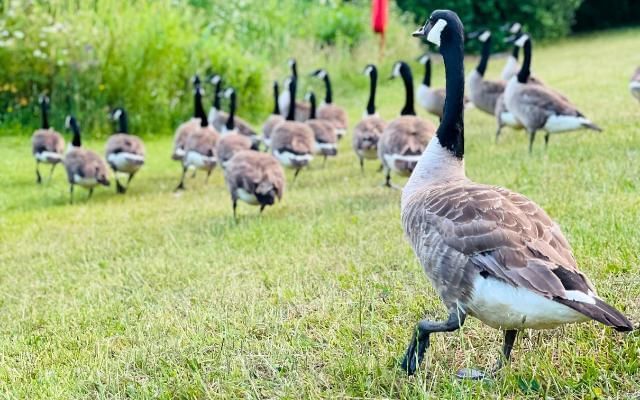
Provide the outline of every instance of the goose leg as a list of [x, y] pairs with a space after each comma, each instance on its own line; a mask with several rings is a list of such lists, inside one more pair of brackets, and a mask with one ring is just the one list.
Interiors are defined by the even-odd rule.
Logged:
[[451, 311], [447, 320], [445, 321], [436, 322], [425, 319], [418, 322], [414, 331], [412, 337], [401, 365], [402, 369], [409, 375], [413, 375], [424, 357], [426, 351], [430, 344], [429, 337], [431, 333], [442, 332], [451, 332], [457, 330], [463, 325], [467, 315], [461, 310], [456, 309]]
[[42, 180], [41, 175], [39, 171], [39, 167], [40, 161], [36, 161], [36, 183], [39, 184], [43, 181]]
[[208, 169], [210, 170], [207, 170], [207, 174], [205, 180], [205, 184], [208, 184], [209, 179], [212, 172], [212, 169]]
[[191, 179], [194, 179], [196, 177], [197, 169], [194, 169], [191, 176]]
[[70, 204], [73, 204], [74, 190], [74, 184], [71, 184], [70, 187]]
[[51, 167], [50, 172], [48, 179], [48, 183], [50, 183], [51, 182], [53, 173], [55, 168], [57, 164], [58, 163], [53, 163]]
[[[491, 373], [492, 375], [501, 370], [504, 365], [504, 362], [508, 363], [510, 360], [510, 355], [517, 336], [517, 330], [506, 330], [504, 333], [504, 343], [501, 357], [497, 361], [496, 365]], [[485, 378], [486, 374], [482, 371], [471, 368], [465, 368], [458, 371], [456, 375], [458, 378], [463, 379], [480, 380]]]
[[94, 189], [92, 188], [90, 188], [88, 194], [87, 200], [90, 200], [92, 197]]
[[550, 137], [550, 133], [548, 132], [547, 131], [544, 137], [545, 143], [545, 151], [547, 150], [548, 146], [549, 139]]
[[123, 194], [126, 192], [126, 188], [121, 184], [117, 176], [117, 174], [114, 170], [114, 179], [116, 183], [116, 192], [119, 194]]
[[184, 179], [187, 172], [187, 167], [183, 166], [183, 170], [180, 182], [178, 186], [176, 187], [174, 191], [184, 190], [185, 188], [184, 183]]
[[384, 167], [382, 163], [381, 163], [377, 171], [378, 173], [383, 171], [384, 169]]
[[327, 160], [327, 155], [324, 155], [323, 164], [322, 163], [323, 168], [325, 168]]
[[232, 202], [233, 216], [235, 221], [237, 222], [237, 211], [236, 213], [237, 205], [237, 199], [233, 198], [232, 197]]
[[128, 178], [127, 180], [127, 184], [125, 189], [125, 193], [127, 189], [128, 190], [130, 183], [134, 177], [136, 173], [137, 172], [134, 172], [130, 173]]
[[536, 130], [529, 132], [529, 154], [532, 154], [533, 143], [535, 139]]
[[361, 173], [364, 174], [364, 161], [363, 157], [360, 157], [360, 163]]
[[264, 209], [265, 209], [266, 205], [267, 204], [261, 204], [259, 213], [262, 214]]
[[498, 125], [495, 136], [495, 143], [497, 144], [499, 140], [499, 137], [501, 133], [501, 131], [504, 125], [500, 124], [498, 124]]
[[296, 169], [296, 170], [294, 174], [294, 177], [292, 183], [295, 182], [296, 179], [301, 170], [301, 168], [300, 168]]

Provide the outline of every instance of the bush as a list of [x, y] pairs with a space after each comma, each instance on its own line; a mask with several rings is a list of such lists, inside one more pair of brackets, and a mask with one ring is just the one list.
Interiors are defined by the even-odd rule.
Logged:
[[[504, 48], [501, 38], [505, 35], [498, 30], [505, 23], [515, 21], [522, 23], [527, 31], [537, 40], [560, 38], [568, 33], [574, 19], [575, 11], [583, 0], [487, 0], [483, 1], [469, 0], [397, 0], [398, 5], [405, 11], [410, 11], [415, 17], [416, 23], [422, 24], [432, 11], [437, 8], [447, 8], [456, 11], [464, 23], [467, 33], [482, 28], [487, 28], [493, 31], [495, 39], [493, 42], [495, 49]], [[477, 41], [469, 42], [470, 48], [477, 48]]]
[[640, 7], [637, 0], [585, 0], [576, 12], [576, 20], [572, 29], [575, 31], [584, 31], [596, 29], [600, 29], [640, 23]]

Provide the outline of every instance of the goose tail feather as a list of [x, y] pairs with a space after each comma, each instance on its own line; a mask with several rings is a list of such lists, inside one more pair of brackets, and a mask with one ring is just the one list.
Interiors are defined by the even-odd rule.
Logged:
[[625, 332], [632, 331], [634, 328], [631, 322], [619, 311], [610, 305], [598, 298], [595, 298], [595, 304], [591, 304], [583, 302], [575, 301], [566, 299], [556, 298], [555, 300], [579, 312], [592, 319], [602, 323], [607, 326], [611, 327], [620, 332]]

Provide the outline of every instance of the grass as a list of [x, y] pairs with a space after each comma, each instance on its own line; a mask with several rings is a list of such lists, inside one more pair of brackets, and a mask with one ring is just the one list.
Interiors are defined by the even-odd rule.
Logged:
[[[27, 134], [0, 138], [0, 294], [0, 390], [3, 398], [57, 399], [78, 398], [338, 398], [636, 398], [640, 393], [640, 337], [637, 332], [622, 336], [593, 322], [547, 331], [527, 331], [517, 339], [513, 363], [491, 382], [462, 382], [452, 377], [457, 368], [477, 366], [489, 369], [500, 352], [502, 334], [471, 318], [459, 333], [433, 335], [429, 356], [415, 377], [406, 378], [397, 366], [415, 322], [424, 316], [441, 320], [446, 313], [402, 235], [399, 219], [399, 193], [381, 188], [376, 162], [368, 164], [366, 174], [361, 177], [347, 137], [341, 144], [339, 157], [321, 169], [319, 160], [286, 192], [284, 201], [259, 216], [256, 209], [241, 204], [239, 224], [232, 222], [230, 201], [218, 169], [206, 187], [201, 176], [187, 182], [188, 190], [179, 196], [171, 192], [179, 177], [179, 166], [169, 160], [170, 137], [147, 140], [148, 162], [125, 197], [116, 195], [113, 189], [98, 189], [91, 201], [85, 202], [79, 189], [77, 205], [67, 205], [67, 186], [60, 170], [51, 184], [36, 187]], [[640, 321], [640, 138], [638, 124], [639, 106], [626, 89], [628, 77], [637, 64], [637, 29], [574, 38], [534, 52], [534, 71], [577, 103], [581, 110], [604, 128], [604, 133], [579, 132], [553, 136], [546, 154], [540, 136], [530, 157], [527, 153], [527, 140], [521, 132], [505, 131], [499, 145], [493, 144], [494, 120], [474, 109], [466, 113], [467, 174], [477, 181], [502, 185], [528, 195], [558, 221], [572, 244], [578, 263], [599, 289], [599, 294], [635, 321]], [[401, 82], [384, 82], [380, 92], [381, 114], [391, 119], [402, 106]], [[365, 102], [365, 92], [348, 94], [338, 89], [336, 101], [348, 107], [352, 121], [357, 121]], [[496, 77], [503, 60], [493, 59], [488, 76]], [[442, 64], [435, 67], [436, 84], [442, 84]], [[102, 151], [103, 142], [87, 141], [87, 147]]]

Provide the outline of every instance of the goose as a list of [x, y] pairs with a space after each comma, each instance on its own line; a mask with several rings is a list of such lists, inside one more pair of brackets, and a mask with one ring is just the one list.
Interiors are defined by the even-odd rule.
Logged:
[[427, 53], [419, 58], [419, 63], [425, 66], [425, 72], [422, 83], [418, 86], [417, 95], [418, 103], [430, 113], [435, 115], [441, 119], [445, 100], [445, 91], [443, 88], [435, 89], [431, 88], [431, 59]]
[[192, 118], [178, 126], [174, 136], [174, 143], [172, 155], [173, 160], [182, 162], [185, 154], [184, 146], [185, 146], [187, 138], [191, 133], [199, 129], [201, 122], [198, 112], [198, 98], [197, 98], [201, 82], [199, 76], [196, 75], [192, 81], [194, 88], [194, 114]]
[[[464, 163], [464, 128], [463, 111], [464, 79], [463, 26], [457, 15], [450, 10], [438, 10], [433, 12], [423, 27], [412, 35], [422, 37], [439, 46], [445, 62], [447, 99], [442, 122], [403, 189], [401, 203], [403, 229], [419, 261], [450, 314], [445, 321], [421, 320], [416, 326], [400, 367], [409, 374], [413, 374], [423, 358], [432, 333], [458, 331], [469, 315], [494, 328], [504, 330], [503, 359], [508, 362], [518, 331], [524, 329], [549, 329], [565, 324], [593, 319], [622, 332], [633, 328], [629, 320], [597, 295], [594, 286], [578, 268], [570, 246], [560, 229], [539, 206], [522, 195], [504, 188], [477, 183], [466, 177]], [[471, 368], [458, 371], [459, 378], [482, 378], [484, 374]]]
[[318, 69], [311, 74], [316, 78], [324, 81], [326, 91], [325, 92], [325, 96], [323, 104], [317, 109], [317, 115], [318, 119], [328, 120], [331, 121], [335, 128], [338, 139], [341, 139], [345, 134], [348, 127], [348, 119], [346, 111], [342, 108], [333, 104], [332, 86], [328, 72], [324, 69]]
[[509, 82], [506, 89], [504, 98], [507, 109], [521, 122], [529, 134], [529, 153], [531, 153], [536, 132], [541, 129], [545, 130], [545, 149], [548, 145], [549, 137], [551, 133], [570, 131], [585, 128], [600, 132], [601, 128], [590, 121], [571, 103], [560, 96], [555, 92], [545, 86], [527, 83], [530, 75], [532, 48], [532, 42], [530, 37], [525, 34], [516, 40], [516, 45], [523, 48], [524, 56], [523, 65], [517, 76], [513, 77]]
[[187, 172], [190, 168], [203, 170], [207, 172], [205, 183], [207, 183], [210, 176], [217, 163], [216, 155], [216, 145], [219, 139], [219, 134], [208, 122], [208, 118], [204, 110], [202, 103], [202, 96], [205, 92], [198, 86], [195, 91], [195, 113], [201, 123], [198, 128], [190, 133], [186, 138], [184, 146], [184, 156], [182, 161], [183, 169], [180, 182], [174, 191], [185, 190], [184, 179]]
[[631, 93], [636, 99], [640, 101], [640, 67], [638, 67], [634, 73], [630, 81], [629, 86]]
[[[513, 46], [512, 52], [507, 58], [505, 65], [502, 70], [501, 75], [502, 80], [508, 82], [511, 78], [517, 74], [520, 69], [520, 66], [518, 62], [519, 52], [519, 46]], [[518, 37], [522, 32], [522, 26], [519, 22], [515, 22], [507, 25], [507, 32], [514, 37]]]
[[234, 155], [236, 153], [243, 150], [251, 150], [252, 144], [251, 140], [246, 136], [236, 133], [229, 133], [231, 134], [222, 135], [216, 146], [216, 153], [217, 161], [223, 170], [226, 170], [226, 166], [229, 161]]
[[378, 143], [378, 157], [382, 164], [385, 175], [385, 187], [400, 188], [391, 184], [391, 170], [401, 176], [409, 176], [415, 167], [420, 156], [431, 139], [435, 131], [435, 127], [433, 123], [416, 115], [414, 104], [413, 81], [410, 66], [405, 62], [399, 61], [394, 64], [392, 78], [402, 77], [405, 88], [405, 104], [401, 112], [401, 116], [393, 120], [385, 127]]
[[[271, 136], [271, 143], [270, 150], [274, 157], [285, 167], [295, 170], [294, 179], [294, 183], [301, 169], [309, 165], [313, 158], [314, 144], [314, 134], [312, 129], [306, 124], [295, 120], [295, 108], [290, 106], [286, 119], [275, 127]], [[296, 79], [287, 79], [287, 90], [295, 105]]]
[[42, 181], [39, 169], [40, 163], [49, 164], [51, 165], [49, 176], [49, 182], [51, 179], [55, 168], [57, 164], [63, 161], [65, 142], [61, 134], [50, 127], [48, 117], [48, 109], [50, 102], [49, 97], [42, 95], [39, 99], [39, 103], [41, 110], [41, 128], [34, 131], [31, 141], [32, 143], [32, 153], [36, 162], [36, 181], [39, 185]]
[[222, 132], [224, 126], [228, 118], [227, 112], [222, 111], [220, 102], [221, 98], [222, 81], [222, 77], [218, 74], [214, 74], [210, 80], [210, 83], [213, 85], [214, 89], [212, 106], [209, 111], [208, 118], [209, 124], [215, 128], [218, 132]]
[[95, 187], [99, 185], [109, 186], [108, 173], [107, 166], [100, 156], [94, 152], [81, 147], [81, 135], [79, 126], [76, 119], [72, 116], [68, 116], [65, 123], [65, 127], [72, 132], [72, 141], [64, 158], [64, 164], [67, 174], [68, 181], [70, 185], [70, 203], [73, 204], [74, 198], [74, 189], [76, 184], [89, 190], [87, 200], [91, 198]]
[[257, 132], [244, 120], [241, 118], [236, 116], [237, 98], [236, 92], [234, 88], [227, 88], [224, 93], [225, 98], [229, 99], [230, 109], [227, 115], [227, 119], [221, 130], [221, 134], [224, 135], [231, 133], [236, 133], [246, 137], [252, 142], [252, 149], [257, 150], [260, 142]]
[[[474, 70], [470, 73], [467, 79], [467, 83], [469, 88], [469, 99], [476, 107], [482, 111], [491, 115], [495, 115], [496, 106], [498, 98], [505, 90], [506, 83], [502, 81], [495, 81], [485, 80], [484, 76], [487, 66], [490, 54], [491, 44], [491, 32], [488, 30], [484, 30], [476, 37], [482, 44], [481, 56], [478, 64]], [[470, 34], [470, 36], [475, 36], [475, 34]]]
[[[105, 157], [109, 165], [112, 169], [117, 193], [124, 194], [129, 187], [131, 181], [135, 175], [143, 165], [145, 160], [145, 148], [143, 142], [139, 137], [129, 134], [127, 115], [124, 108], [121, 107], [114, 109], [111, 115], [112, 120], [118, 122], [119, 129], [113, 134], [110, 137], [106, 144]], [[123, 187], [118, 178], [118, 173], [123, 173], [128, 175], [127, 186]]]
[[234, 219], [238, 216], [236, 214], [237, 202], [240, 200], [251, 205], [259, 205], [261, 214], [266, 206], [275, 204], [276, 199], [281, 201], [285, 188], [285, 176], [281, 165], [271, 154], [248, 150], [243, 150], [236, 153], [229, 161], [224, 173], [226, 183], [231, 195]]
[[315, 144], [314, 148], [316, 154], [324, 156], [323, 167], [326, 163], [327, 157], [333, 157], [337, 155], [337, 137], [334, 125], [330, 121], [321, 119], [316, 119], [316, 98], [314, 92], [308, 92], [305, 99], [310, 103], [310, 112], [309, 119], [305, 122], [312, 130], [314, 134]]
[[267, 149], [270, 147], [271, 139], [270, 140], [271, 134], [276, 125], [284, 121], [284, 117], [280, 113], [278, 104], [279, 90], [278, 82], [274, 81], [273, 85], [274, 103], [274, 108], [271, 115], [268, 118], [263, 125], [262, 130], [262, 141]]
[[370, 77], [370, 91], [366, 109], [365, 109], [362, 120], [354, 127], [352, 145], [354, 151], [358, 157], [360, 162], [361, 171], [364, 172], [364, 159], [377, 159], [377, 147], [379, 139], [386, 126], [386, 122], [380, 117], [376, 111], [375, 102], [378, 73], [375, 65], [370, 64], [365, 67], [364, 74]]
[[[291, 102], [291, 96], [288, 90], [284, 90], [280, 95], [278, 99], [279, 110], [281, 115], [286, 116], [289, 110]], [[303, 122], [308, 119], [309, 111], [309, 105], [302, 102], [298, 102], [294, 101], [295, 107], [295, 120]], [[293, 58], [288, 59], [288, 64], [291, 70], [291, 79], [298, 81], [297, 61]], [[282, 85], [286, 88], [286, 83]]]

